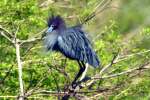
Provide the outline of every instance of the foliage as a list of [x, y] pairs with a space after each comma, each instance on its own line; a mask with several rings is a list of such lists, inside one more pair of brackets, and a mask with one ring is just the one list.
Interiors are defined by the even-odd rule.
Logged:
[[[126, 56], [132, 54], [145, 51], [150, 50], [150, 30], [149, 23], [146, 23], [149, 17], [148, 12], [148, 5], [149, 0], [145, 0], [141, 5], [141, 0], [135, 0], [128, 2], [121, 0], [120, 3], [115, 4], [123, 8], [113, 16], [109, 16], [113, 9], [108, 10], [101, 13], [84, 25], [85, 29], [90, 33], [91, 41], [93, 41], [93, 45], [101, 61], [101, 67], [96, 69], [90, 68], [87, 74], [89, 76], [93, 76], [98, 73], [102, 69], [112, 61], [113, 57], [119, 53], [119, 57], [126, 58], [126, 59], [112, 65], [103, 75], [106, 76], [119, 73], [142, 65], [150, 61], [150, 53], [148, 52], [140, 54], [136, 54], [130, 57]], [[46, 21], [48, 17], [53, 14], [59, 14], [65, 19], [67, 24], [71, 26], [81, 21], [89, 15], [100, 2], [101, 1], [95, 0], [84, 0], [78, 1], [74, 0], [54, 1], [47, 5], [44, 3], [52, 0], [45, 1], [31, 0], [0, 0], [0, 26], [6, 29], [11, 33], [21, 40], [25, 40], [33, 38], [41, 35], [41, 31], [46, 27]], [[78, 71], [78, 66], [76, 62], [65, 58], [64, 56], [59, 53], [50, 52], [46, 53], [44, 49], [42, 41], [35, 41], [37, 42], [26, 43], [22, 44], [20, 49], [21, 53], [21, 57], [23, 68], [23, 77], [25, 92], [27, 92], [37, 87], [41, 90], [54, 91], [58, 91], [58, 85], [60, 90], [64, 90], [64, 86], [67, 86], [73, 79], [75, 75]], [[90, 98], [108, 99], [113, 100], [131, 100], [139, 98], [139, 100], [146, 100], [150, 99], [150, 89], [149, 91], [150, 83], [149, 79], [150, 75], [150, 69], [146, 70], [146, 69], [140, 72], [137, 70], [129, 74], [119, 75], [121, 76], [116, 77], [100, 79], [91, 87], [92, 91], [100, 89], [110, 89], [117, 86], [114, 90], [102, 93], [103, 94], [97, 97], [94, 93], [85, 93], [84, 95]], [[18, 66], [16, 60], [16, 54], [15, 47], [4, 37], [0, 35], [0, 92], [0, 98], [7, 95], [14, 96], [19, 96]], [[38, 96], [41, 99], [47, 99], [52, 100], [58, 98], [54, 95], [45, 95], [41, 96], [35, 93], [35, 94], [28, 97]], [[89, 88], [84, 88], [83, 91], [89, 91]], [[139, 8], [135, 7], [135, 3], [139, 5]], [[0, 29], [0, 33], [5, 30]], [[135, 10], [139, 10], [136, 13]], [[138, 27], [138, 31], [134, 31], [137, 29]], [[8, 99], [4, 97], [3, 99]], [[146, 6], [145, 8], [142, 6]]]

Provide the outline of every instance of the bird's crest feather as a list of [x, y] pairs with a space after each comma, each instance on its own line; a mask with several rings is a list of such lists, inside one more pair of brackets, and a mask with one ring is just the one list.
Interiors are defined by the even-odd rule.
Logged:
[[62, 19], [59, 15], [55, 16], [53, 14], [50, 18], [49, 16], [47, 23], [49, 27], [53, 24], [60, 25], [65, 25], [65, 23], [63, 19], [63, 17]]

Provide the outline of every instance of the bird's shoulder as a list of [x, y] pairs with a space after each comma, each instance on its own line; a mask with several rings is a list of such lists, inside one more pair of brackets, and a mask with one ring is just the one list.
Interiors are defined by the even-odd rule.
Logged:
[[61, 35], [63, 37], [70, 37], [81, 38], [84, 34], [85, 36], [85, 32], [82, 30], [82, 26], [80, 25], [75, 25], [77, 26], [73, 26], [66, 28], [66, 31], [65, 29]]
[[77, 25], [75, 26], [74, 26], [66, 28], [66, 30], [64, 30], [62, 34], [58, 37], [58, 40], [62, 41], [63, 40], [69, 41], [72, 42], [73, 41], [74, 42], [78, 41], [79, 44], [79, 41], [82, 45], [82, 43], [86, 43], [91, 44], [88, 37], [88, 34], [83, 30], [81, 25]]

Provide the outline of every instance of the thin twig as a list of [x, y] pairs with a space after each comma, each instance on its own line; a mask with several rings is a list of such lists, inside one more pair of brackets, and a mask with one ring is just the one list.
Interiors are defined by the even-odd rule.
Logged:
[[14, 44], [14, 41], [3, 32], [1, 32], [1, 35], [4, 37], [13, 44]]
[[[42, 40], [44, 39], [41, 34], [44, 32], [46, 32], [44, 31], [48, 28], [44, 28], [43, 30], [36, 34], [36, 36], [30, 39], [24, 40], [19, 40], [19, 41], [21, 45], [27, 43], [32, 43], [37, 41]], [[41, 36], [38, 36], [39, 35]]]
[[102, 75], [104, 71], [108, 69], [110, 67], [115, 63], [116, 63], [117, 59], [118, 61], [119, 56], [119, 52], [115, 55], [114, 56], [112, 60], [109, 64], [102, 68], [102, 69], [99, 74]]
[[0, 25], [0, 30], [1, 30], [8, 34], [10, 38], [13, 38], [13, 36], [11, 32]]
[[44, 73], [44, 74], [40, 79], [38, 82], [38, 84], [37, 82], [33, 89], [32, 89], [28, 91], [27, 89], [25, 94], [27, 98], [28, 96], [32, 95], [33, 92], [39, 89], [39, 84], [40, 86], [41, 82], [47, 78], [47, 73], [50, 73], [51, 71], [51, 69], [49, 69], [45, 72]]
[[6, 74], [2, 80], [0, 80], [0, 84], [4, 84], [4, 82], [9, 75], [13, 67], [13, 64], [9, 69], [7, 73], [6, 71]]
[[108, 32], [108, 30], [110, 30], [114, 25], [114, 23], [111, 23], [111, 25], [109, 25], [109, 27], [105, 30], [98, 34], [92, 41], [93, 42], [95, 42], [99, 37], [100, 39], [100, 36], [104, 33]]
[[[82, 85], [83, 87], [92, 85], [92, 84], [96, 82], [96, 80], [105, 78], [109, 78], [121, 75], [123, 75], [130, 72], [131, 72], [136, 70], [140, 67], [132, 69], [130, 71], [130, 69], [124, 72], [122, 72], [120, 73], [107, 76], [102, 76], [102, 73], [107, 69], [113, 65], [119, 62], [130, 58], [131, 57], [141, 54], [147, 53], [150, 52], [150, 50], [145, 51], [143, 52], [144, 51], [136, 53], [124, 56], [119, 57], [119, 52], [118, 55], [115, 57], [114, 55], [114, 59], [110, 62], [112, 63], [110, 63], [104, 67], [103, 68], [100, 72], [101, 73], [99, 73], [95, 75], [90, 79], [92, 80], [85, 83], [82, 83]], [[126, 58], [123, 58], [124, 57]], [[121, 58], [123, 59], [120, 59]]]
[[[6, 99], [7, 98], [17, 98], [19, 96], [15, 96], [3, 95], [5, 96], [0, 96], [0, 98]], [[40, 98], [42, 97], [36, 96], [32, 96], [27, 98], [34, 99], [39, 99], [42, 100]]]
[[19, 41], [21, 45], [25, 43], [28, 43], [35, 42], [43, 39], [40, 37], [38, 38], [33, 38], [26, 40], [19, 40]]
[[[141, 66], [136, 68], [131, 69], [121, 72], [120, 73], [112, 74], [112, 75], [108, 75], [108, 76], [102, 76], [102, 77], [94, 77], [90, 79], [106, 79], [107, 78], [117, 77], [117, 76], [120, 76], [125, 74], [127, 74], [132, 72], [136, 70], [142, 70], [142, 69], [150, 69], [150, 67], [147, 67], [147, 66], [150, 66], [149, 63], [145, 64], [142, 67]], [[146, 67], [145, 67], [146, 66]]]
[[[55, 76], [56, 75], [53, 75], [52, 71], [51, 74], [53, 76], [54, 82], [55, 82], [58, 93], [59, 94], [60, 92], [60, 88]], [[58, 100], [60, 100], [60, 96], [58, 95]]]
[[136, 55], [140, 55], [150, 52], [150, 50], [146, 50], [144, 51], [143, 51], [131, 54], [128, 55], [120, 56], [117, 62], [116, 63], [127, 59], [132, 57]]
[[[105, 10], [108, 5], [109, 5], [112, 0], [107, 0], [105, 4], [104, 1], [106, 0], [104, 0], [100, 2], [92, 12], [89, 16], [88, 15], [82, 23], [81, 21], [81, 25], [82, 25], [86, 23], [93, 18], [99, 13]], [[98, 8], [102, 5], [103, 3], [103, 5], [99, 11], [98, 12]]]

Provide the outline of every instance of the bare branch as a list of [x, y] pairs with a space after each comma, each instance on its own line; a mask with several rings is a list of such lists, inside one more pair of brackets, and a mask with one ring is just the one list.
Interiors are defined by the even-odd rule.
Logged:
[[14, 44], [14, 41], [3, 32], [1, 32], [1, 35], [4, 37], [13, 44]]
[[[86, 17], [84, 21], [80, 23], [82, 24], [81, 25], [86, 23], [93, 18], [99, 13], [101, 12], [105, 9], [107, 8], [105, 7], [109, 7], [108, 6], [112, 0], [104, 0], [102, 1], [98, 4], [90, 15]], [[98, 12], [98, 8], [101, 6], [102, 6], [100, 10]], [[102, 5], [103, 3], [103, 7]], [[105, 1], [106, 1], [106, 2], [105, 3]]]
[[[58, 92], [57, 91], [53, 91], [43, 90], [38, 90], [40, 91], [36, 91], [32, 94], [34, 95], [39, 94], [49, 94], [56, 95], [62, 95], [62, 96], [66, 94], [69, 94], [69, 92], [61, 92], [58, 94]], [[76, 91], [76, 93], [81, 93], [82, 94], [88, 93], [92, 93], [96, 92], [94, 93], [99, 92], [105, 92], [109, 90], [108, 88], [103, 88], [105, 89], [100, 89], [88, 91], [84, 90], [86, 91]]]
[[106, 29], [108, 30], [105, 30], [98, 34], [97, 35], [92, 41], [93, 42], [97, 40], [99, 37], [100, 39], [100, 36], [104, 33], [105, 33], [109, 30], [114, 26], [114, 23], [110, 23], [112, 24]]
[[27, 98], [28, 96], [32, 95], [33, 92], [39, 89], [39, 84], [40, 86], [41, 82], [47, 78], [47, 73], [50, 73], [51, 71], [51, 69], [48, 69], [42, 77], [40, 77], [40, 81], [39, 79], [38, 84], [37, 82], [33, 89], [32, 89], [28, 91], [27, 89], [25, 94]]
[[100, 72], [100, 74], [101, 76], [103, 72], [114, 64], [115, 64], [124, 60], [129, 59], [129, 58], [134, 56], [139, 55], [150, 52], [150, 50], [148, 50], [144, 51], [135, 53], [129, 55], [119, 56], [119, 51], [117, 55], [115, 55], [111, 62], [112, 63], [110, 63], [104, 67], [103, 68]]
[[0, 84], [4, 84], [4, 82], [9, 75], [13, 67], [13, 64], [9, 69], [7, 73], [6, 71], [6, 74], [2, 80], [0, 80]]
[[1, 30], [8, 34], [10, 38], [13, 38], [14, 37], [11, 32], [8, 32], [10, 31], [6, 29], [0, 25], [0, 30]]
[[[2, 36], [3, 36], [13, 44], [15, 45], [16, 51], [16, 55], [18, 67], [19, 82], [20, 88], [20, 95], [18, 99], [20, 100], [24, 100], [24, 90], [22, 76], [22, 66], [20, 54], [20, 46], [18, 42], [20, 40], [16, 38], [16, 35], [18, 31], [18, 28], [15, 34], [15, 36], [14, 36], [6, 29], [1, 26], [0, 25], [0, 29], [4, 31], [5, 32], [1, 32]], [[4, 33], [7, 33], [9, 35], [11, 36], [8, 36]], [[11, 39], [14, 38], [14, 40]]]
[[118, 73], [106, 76], [98, 77], [94, 77], [91, 79], [103, 79], [115, 77], [119, 76], [130, 73], [137, 70], [148, 69], [150, 69], [150, 63], [147, 63], [139, 67], [131, 69]]
[[[4, 96], [0, 96], [0, 98], [6, 99], [7, 98], [17, 98], [19, 96], [11, 96], [8, 95]], [[32, 96], [27, 98], [34, 99], [39, 99], [42, 100], [40, 98], [42, 97], [36, 96]]]
[[[42, 38], [41, 34], [48, 28], [46, 28], [44, 29], [38, 33], [37, 32], [36, 36], [30, 39], [24, 40], [20, 40], [18, 41], [21, 45], [25, 43], [32, 43], [43, 39], [45, 38]], [[38, 36], [39, 35], [41, 36]]]
[[[4, 36], [6, 39], [9, 40], [11, 43], [13, 43], [14, 45], [15, 41], [12, 38], [15, 38], [16, 39], [16, 35], [19, 29], [19, 27], [17, 27], [17, 30], [16, 29], [15, 36], [13, 36], [11, 32], [9, 32], [7, 29], [4, 28], [0, 25], [0, 30], [3, 30], [1, 31], [1, 35]], [[17, 40], [19, 44], [20, 43], [20, 44], [24, 44], [24, 43], [31, 43], [31, 42], [39, 41], [39, 40], [42, 40], [42, 38], [41, 37], [35, 37], [27, 40], [19, 40], [19, 39]], [[41, 31], [39, 33], [36, 34], [38, 36], [40, 34], [41, 35], [41, 33], [43, 33], [46, 30], [46, 28]], [[8, 35], [4, 34], [7, 33]], [[3, 31], [5, 31], [3, 32]], [[4, 33], [4, 32], [6, 32]], [[8, 36], [8, 35], [10, 35]]]
[[127, 59], [137, 55], [140, 55], [150, 52], [150, 50], [147, 50], [143, 51], [131, 54], [122, 56], [121, 55], [116, 63]]
[[38, 38], [33, 38], [25, 40], [19, 40], [19, 42], [21, 45], [25, 43], [30, 43], [35, 42], [43, 39], [40, 37]]
[[102, 68], [102, 69], [99, 74], [102, 75], [104, 71], [108, 69], [110, 67], [115, 63], [116, 63], [117, 59], [118, 61], [119, 56], [119, 52], [115, 55], [114, 56], [112, 60], [109, 64]]
[[[60, 88], [55, 76], [54, 76], [52, 72], [51, 73], [51, 74], [53, 77], [57, 90], [58, 94], [61, 93], [60, 92]], [[60, 96], [58, 95], [58, 99], [59, 100], [60, 100]]]
[[[82, 85], [83, 87], [92, 85], [92, 84], [98, 80], [99, 79], [109, 78], [118, 76], [126, 74], [134, 71], [139, 69], [139, 66], [138, 68], [130, 69], [124, 72], [119, 73], [107, 76], [102, 76], [103, 72], [110, 67], [115, 64], [119, 62], [130, 58], [131, 57], [141, 54], [147, 53], [150, 52], [150, 50], [146, 50], [148, 51], [144, 51], [132, 54], [120, 57], [119, 56], [119, 52], [117, 56], [114, 56], [113, 60], [110, 62], [112, 63], [110, 63], [104, 67], [103, 68], [100, 72], [101, 73], [99, 73], [95, 75], [93, 75], [95, 76], [90, 79], [92, 80], [85, 83], [82, 83]], [[121, 58], [123, 59], [120, 59]]]
[[20, 46], [16, 40], [15, 47], [16, 45], [16, 54], [18, 66], [19, 79], [20, 89], [20, 93], [19, 100], [24, 100], [24, 89], [22, 77], [22, 65], [20, 57]]

